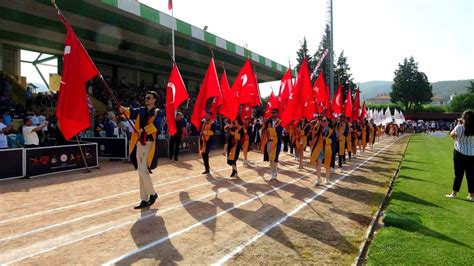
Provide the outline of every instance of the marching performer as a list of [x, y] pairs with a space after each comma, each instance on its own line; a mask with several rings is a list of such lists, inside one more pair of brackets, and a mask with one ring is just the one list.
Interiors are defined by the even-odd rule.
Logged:
[[382, 125], [378, 125], [380, 126], [377, 126], [376, 134], [377, 140], [378, 141], [380, 140], [382, 129]]
[[348, 154], [349, 160], [351, 159], [352, 153], [352, 146], [353, 132], [353, 128], [351, 122], [350, 124], [350, 120], [347, 116], [346, 118], [346, 122], [348, 130], [348, 133], [346, 139], [346, 147]]
[[243, 154], [244, 156], [244, 160], [247, 161], [248, 152], [250, 147], [250, 134], [251, 130], [250, 119], [249, 117], [245, 117], [245, 119], [243, 125], [242, 147]]
[[135, 168], [138, 169], [141, 201], [138, 205], [133, 208], [140, 209], [153, 205], [158, 197], [158, 196], [154, 189], [150, 175], [151, 171], [157, 167], [158, 155], [156, 151], [157, 147], [157, 137], [158, 131], [161, 127], [161, 122], [163, 118], [163, 113], [157, 108], [155, 106], [158, 96], [156, 92], [152, 91], [147, 91], [145, 99], [145, 106], [138, 108], [126, 108], [120, 105], [119, 110], [123, 117], [127, 117], [135, 121], [134, 128], [129, 145], [130, 158]]
[[262, 143], [261, 148], [264, 155], [264, 161], [269, 161], [271, 166], [272, 175], [271, 180], [277, 180], [277, 172], [278, 160], [282, 142], [282, 133], [283, 129], [281, 125], [281, 121], [278, 117], [278, 109], [274, 108], [271, 112], [271, 118], [266, 121], [263, 127], [262, 138]]
[[228, 140], [227, 145], [227, 164], [232, 166], [232, 172], [230, 177], [238, 177], [237, 168], [236, 163], [239, 157], [241, 146], [241, 139], [244, 134], [244, 130], [243, 127], [242, 122], [238, 116], [237, 119], [233, 121], [232, 125], [229, 131], [229, 135], [227, 139]]
[[314, 125], [312, 130], [313, 136], [311, 146], [311, 154], [310, 163], [316, 163], [317, 179], [315, 185], [321, 185], [321, 167], [324, 159], [325, 175], [325, 184], [330, 186], [330, 172], [331, 174], [330, 168], [332, 153], [332, 142], [331, 138], [333, 131], [329, 126], [328, 119], [325, 117], [320, 120], [320, 122]]
[[[293, 154], [295, 146], [295, 130], [294, 121], [292, 121], [287, 127], [287, 133], [289, 138], [290, 154]], [[296, 156], [296, 151], [295, 154], [295, 159], [297, 155]]]
[[342, 163], [345, 162], [345, 154], [346, 140], [349, 133], [349, 130], [345, 119], [343, 115], [342, 114], [339, 118], [339, 122], [336, 127], [336, 131], [337, 137], [339, 141], [338, 150], [338, 164], [339, 168], [342, 168]]
[[362, 152], [365, 152], [365, 149], [367, 145], [367, 137], [368, 139], [367, 130], [368, 128], [367, 121], [364, 119], [361, 124], [361, 144]]
[[377, 126], [375, 124], [373, 119], [370, 119], [369, 126], [369, 145], [372, 150], [374, 145], [375, 141]]
[[215, 135], [216, 127], [211, 118], [212, 114], [210, 111], [206, 111], [206, 115], [201, 123], [200, 131], [199, 146], [199, 151], [203, 159], [205, 170], [202, 174], [209, 174], [210, 172], [209, 157], [209, 153], [211, 149], [214, 133]]
[[360, 145], [360, 129], [359, 122], [356, 120], [354, 120], [354, 122], [352, 126], [353, 127], [352, 144], [352, 149], [353, 157], [356, 158], [357, 151], [357, 147], [361, 146]]
[[299, 169], [304, 169], [303, 165], [304, 151], [306, 147], [307, 143], [307, 137], [310, 129], [309, 126], [310, 126], [306, 119], [307, 118], [302, 118], [302, 119], [296, 128], [294, 133], [295, 137], [295, 146], [296, 154], [298, 158], [299, 162]]
[[226, 156], [227, 152], [227, 146], [229, 134], [231, 126], [231, 122], [230, 119], [226, 119], [225, 121], [224, 130], [224, 135], [225, 139], [223, 152], [222, 153], [223, 156]]

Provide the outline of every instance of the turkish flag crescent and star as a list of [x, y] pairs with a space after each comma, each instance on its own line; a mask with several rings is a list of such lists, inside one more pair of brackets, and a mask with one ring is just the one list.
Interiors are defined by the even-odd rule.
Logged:
[[352, 118], [355, 120], [359, 120], [360, 108], [360, 92], [358, 87], [356, 90], [356, 92], [353, 105], [353, 109]]
[[272, 91], [268, 102], [266, 108], [266, 110], [264, 116], [267, 120], [268, 119], [271, 117], [271, 110], [275, 108], [278, 108], [279, 104], [278, 97], [276, 97]]
[[278, 97], [279, 103], [280, 112], [282, 112], [287, 106], [288, 101], [291, 91], [292, 93], [293, 88], [292, 73], [290, 68], [289, 68], [282, 78], [281, 81], [280, 89]]
[[313, 94], [314, 94], [316, 99], [317, 111], [319, 114], [323, 114], [325, 110], [329, 109], [329, 98], [330, 98], [325, 84], [323, 71], [321, 71], [315, 83], [313, 90]]
[[222, 101], [222, 105], [221, 103], [219, 110], [219, 113], [232, 120], [232, 122], [236, 118], [238, 114], [238, 110], [236, 111], [235, 111], [238, 107], [239, 106], [237, 97], [236, 96], [234, 91], [232, 91], [229, 87], [227, 76], [225, 71], [224, 71], [221, 77], [220, 84], [223, 97], [221, 97]]
[[90, 127], [90, 118], [85, 83], [96, 76], [100, 74], [97, 68], [89, 56], [87, 52], [69, 24], [60, 12], [57, 13], [67, 29], [64, 52], [64, 58], [58, 104], [56, 112], [60, 129], [66, 140], [69, 140], [80, 132]]
[[181, 76], [178, 68], [176, 64], [174, 64], [171, 72], [169, 78], [166, 91], [166, 118], [168, 122], [168, 129], [171, 136], [175, 135], [177, 132], [176, 126], [175, 113], [178, 108], [180, 104], [189, 98], [186, 88]]
[[195, 104], [191, 120], [194, 126], [198, 129], [200, 128], [202, 118], [205, 116], [207, 99], [215, 97], [214, 98], [222, 97], [220, 88], [219, 81], [215, 65], [213, 57], [212, 57], [207, 70], [204, 79], [200, 88], [199, 94]]
[[343, 112], [343, 108], [342, 103], [343, 103], [342, 96], [342, 87], [340, 83], [339, 84], [339, 85], [333, 100], [331, 108], [334, 115], [335, 114], [339, 115]]
[[305, 104], [308, 102], [308, 98], [312, 96], [312, 90], [311, 81], [309, 76], [309, 72], [307, 64], [307, 59], [305, 58], [302, 63], [298, 72], [298, 78], [294, 87], [289, 97], [288, 102], [287, 108], [283, 112], [281, 117], [282, 121], [282, 126], [284, 127], [291, 123], [291, 121], [299, 121], [303, 117]]
[[352, 105], [352, 101], [351, 88], [349, 87], [346, 97], [346, 100], [344, 106], [344, 113], [345, 117], [349, 118], [349, 119], [352, 123], [353, 118], [352, 117], [352, 112], [353, 108]]
[[362, 108], [359, 119], [361, 121], [365, 119], [363, 118], [366, 118], [367, 113], [365, 101], [364, 100], [362, 107]]
[[261, 104], [258, 88], [258, 86], [254, 72], [251, 63], [250, 59], [247, 59], [244, 65], [235, 80], [232, 86], [232, 91], [238, 92], [238, 96], [239, 104], [244, 104], [247, 106], [260, 106]]

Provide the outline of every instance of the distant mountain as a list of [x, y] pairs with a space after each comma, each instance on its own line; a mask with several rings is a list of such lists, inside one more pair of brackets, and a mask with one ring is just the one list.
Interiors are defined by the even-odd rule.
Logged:
[[433, 90], [433, 94], [445, 97], [448, 97], [454, 93], [459, 94], [466, 92], [467, 92], [467, 87], [471, 86], [470, 85], [470, 81], [474, 81], [474, 78], [469, 80], [447, 81], [441, 81], [433, 83], [432, 82]]
[[394, 82], [386, 81], [370, 81], [368, 82], [360, 83], [361, 99], [369, 99], [375, 97], [380, 94], [389, 94], [391, 91], [391, 87], [393, 83]]
[[[458, 94], [463, 93], [467, 91], [467, 87], [470, 85], [470, 81], [474, 81], [474, 78], [469, 80], [445, 81], [440, 81], [432, 83], [433, 90], [433, 94], [439, 96], [445, 97], [447, 98], [454, 93]], [[360, 82], [361, 98], [365, 99], [369, 99], [375, 97], [380, 94], [389, 94], [391, 91], [391, 87], [394, 82], [386, 81], [371, 81], [367, 82], [361, 83]]]

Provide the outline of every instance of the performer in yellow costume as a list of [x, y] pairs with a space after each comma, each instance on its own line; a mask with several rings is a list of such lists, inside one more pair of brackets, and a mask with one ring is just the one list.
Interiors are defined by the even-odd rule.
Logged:
[[330, 177], [330, 166], [332, 154], [332, 150], [331, 143], [332, 145], [331, 136], [333, 131], [328, 125], [328, 119], [324, 117], [321, 121], [314, 126], [316, 128], [312, 131], [315, 132], [312, 140], [311, 153], [310, 163], [316, 163], [317, 178], [316, 185], [321, 184], [321, 166], [324, 159], [326, 186], [331, 184]]
[[278, 160], [282, 142], [282, 133], [283, 129], [281, 125], [281, 121], [278, 117], [278, 109], [274, 108], [271, 112], [271, 118], [266, 121], [263, 127], [262, 136], [261, 148], [264, 155], [264, 161], [269, 161], [270, 163], [272, 174], [271, 180], [277, 180], [277, 172]]
[[227, 146], [227, 164], [232, 166], [232, 172], [230, 177], [238, 177], [237, 167], [236, 163], [239, 157], [240, 152], [241, 148], [241, 139], [244, 134], [244, 130], [243, 127], [242, 122], [238, 116], [237, 119], [233, 121], [231, 128], [230, 128]]

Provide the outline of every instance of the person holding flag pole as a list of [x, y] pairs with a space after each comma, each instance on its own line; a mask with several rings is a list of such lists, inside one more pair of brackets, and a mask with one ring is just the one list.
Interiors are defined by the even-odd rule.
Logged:
[[261, 148], [264, 154], [264, 161], [269, 161], [271, 168], [272, 176], [270, 180], [277, 180], [277, 175], [278, 159], [281, 147], [282, 141], [282, 134], [283, 128], [281, 125], [281, 121], [278, 117], [279, 110], [277, 108], [273, 108], [271, 112], [271, 118], [266, 121], [263, 127], [262, 136]]
[[222, 96], [221, 90], [213, 56], [211, 59], [202, 84], [201, 85], [199, 92], [193, 111], [191, 122], [195, 127], [200, 129], [199, 146], [199, 153], [201, 154], [205, 167], [205, 171], [201, 174], [210, 174], [209, 154], [214, 136], [217, 128], [212, 117], [212, 112], [206, 109], [207, 99], [223, 97]]
[[[86, 129], [91, 127], [91, 121], [88, 103], [88, 98], [86, 94], [85, 83], [95, 77], [99, 76], [101, 81], [104, 85], [114, 101], [118, 105], [118, 101], [113, 94], [110, 88], [91, 59], [84, 47], [76, 35], [54, 0], [50, 1], [56, 9], [59, 17], [66, 28], [66, 35], [61, 82], [59, 93], [59, 97], [56, 112], [59, 128], [65, 140], [70, 140], [73, 136], [77, 140], [79, 147], [86, 169], [90, 171], [78, 138], [76, 135]], [[131, 123], [130, 119], [127, 116], [127, 120]]]

